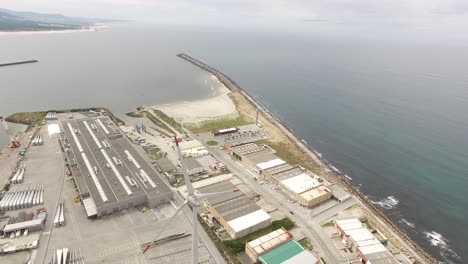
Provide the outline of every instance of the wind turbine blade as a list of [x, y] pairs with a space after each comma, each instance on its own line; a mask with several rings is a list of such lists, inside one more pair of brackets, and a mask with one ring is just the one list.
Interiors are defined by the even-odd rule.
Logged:
[[[161, 228], [161, 229], [156, 235], [150, 242], [145, 249], [144, 248], [143, 254], [145, 254], [155, 242], [157, 240], [164, 230], [166, 230], [165, 228]], [[177, 208], [176, 212], [166, 220], [169, 222], [171, 222], [174, 217], [182, 210], [184, 206], [188, 204], [188, 202], [186, 199], [183, 204]]]
[[189, 177], [188, 174], [185, 164], [184, 158], [183, 158], [181, 153], [177, 136], [175, 136], [174, 139], [174, 141], [176, 145], [177, 150], [180, 163], [181, 167], [182, 174], [183, 174], [186, 185], [188, 195], [193, 195], [194, 193], [194, 189]]
[[192, 210], [192, 263], [194, 264], [199, 263], [198, 260], [198, 232], [197, 234], [198, 218], [197, 212], [198, 210], [198, 206], [193, 206]]
[[193, 195], [198, 199], [205, 199], [217, 197], [227, 194], [235, 192], [240, 192], [240, 190], [239, 189], [235, 189], [233, 190], [220, 192], [208, 193], [197, 193]]

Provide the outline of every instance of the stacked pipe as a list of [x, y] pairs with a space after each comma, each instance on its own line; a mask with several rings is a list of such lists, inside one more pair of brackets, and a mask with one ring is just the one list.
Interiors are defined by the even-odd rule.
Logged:
[[51, 260], [47, 263], [52, 264], [78, 264], [85, 263], [83, 258], [79, 250], [77, 250], [66, 248], [59, 248], [61, 249], [57, 249]]
[[7, 211], [20, 209], [27, 208], [38, 205], [43, 204], [43, 185], [15, 185], [9, 190], [0, 202], [0, 211]]
[[11, 182], [15, 184], [22, 183], [24, 179], [25, 169], [25, 167], [23, 166], [18, 169], [13, 177], [12, 176]]
[[47, 119], [45, 120], [57, 120], [58, 118], [58, 116], [56, 112], [51, 112], [47, 113], [47, 114], [45, 118]]
[[43, 144], [43, 140], [41, 135], [37, 135], [32, 139], [31, 144], [34, 145], [41, 145]]

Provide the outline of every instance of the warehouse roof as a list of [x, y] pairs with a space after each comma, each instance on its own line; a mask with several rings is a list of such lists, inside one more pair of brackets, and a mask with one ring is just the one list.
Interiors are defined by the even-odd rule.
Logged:
[[167, 172], [176, 170], [177, 168], [170, 160], [166, 158], [161, 158], [163, 159], [156, 160], [156, 163], [163, 172]]
[[276, 159], [260, 163], [256, 164], [259, 169], [264, 170], [278, 166], [287, 163], [284, 160], [277, 158]]
[[299, 194], [317, 187], [321, 184], [314, 178], [307, 174], [303, 173], [301, 174], [285, 180], [283, 180], [280, 182], [288, 188], [288, 189], [297, 194]]
[[256, 164], [272, 160], [277, 159], [277, 156], [276, 156], [271, 152], [268, 150], [265, 150], [261, 151], [245, 155], [243, 156], [246, 158], [251, 162], [255, 164]]
[[384, 251], [382, 252], [374, 253], [366, 255], [366, 259], [367, 258], [369, 263], [376, 264], [396, 264], [400, 263], [400, 262], [396, 260], [392, 254], [388, 251]]
[[292, 239], [292, 235], [286, 230], [284, 228], [280, 228], [259, 238], [258, 238], [247, 243], [247, 246], [253, 249], [257, 255], [260, 255], [274, 248], [275, 247], [280, 245], [291, 239]]
[[308, 251], [304, 250], [304, 251], [281, 263], [284, 264], [303, 264], [305, 263], [310, 264], [314, 264], [319, 262], [318, 257], [314, 254]]
[[331, 193], [329, 189], [324, 186], [319, 186], [319, 187], [309, 190], [306, 191], [300, 194], [300, 196], [307, 200], [313, 200], [316, 198], [323, 196], [330, 195], [331, 197]]
[[336, 222], [340, 229], [348, 235], [349, 235], [349, 231], [353, 230], [354, 229], [362, 229], [363, 227], [362, 223], [357, 219], [355, 218], [353, 219], [341, 220], [337, 220]]
[[179, 146], [181, 150], [182, 151], [190, 149], [199, 147], [203, 147], [202, 143], [197, 140], [191, 140], [189, 141], [183, 141], [179, 142]]
[[378, 241], [373, 235], [370, 231], [364, 228], [360, 228], [360, 229], [351, 230], [347, 231], [347, 233], [352, 239], [352, 240], [356, 242], [370, 240], [374, 239]]
[[254, 143], [247, 143], [249, 144], [245, 144], [232, 147], [230, 148], [238, 154], [241, 155], [246, 155], [258, 152], [266, 151], [270, 152], [270, 148], [268, 146], [264, 145], [258, 145]]
[[370, 239], [361, 240], [357, 240], [357, 241], [353, 239], [357, 245], [359, 247], [363, 247], [371, 245], [381, 244], [381, 242], [377, 239], [374, 237]]
[[[257, 211], [261, 209], [258, 205], [252, 202], [244, 193], [240, 192], [231, 192], [233, 193], [228, 193], [222, 196], [207, 199], [211, 207], [212, 207], [223, 217], [225, 221], [229, 221], [251, 213]], [[235, 189], [236, 187], [231, 181], [227, 180], [196, 189], [200, 192], [203, 193], [219, 192], [231, 190]]]
[[184, 158], [184, 164], [187, 170], [189, 170], [203, 167], [203, 165], [198, 162], [195, 158], [191, 157], [187, 158]]
[[351, 196], [351, 195], [343, 190], [343, 189], [336, 185], [332, 185], [328, 186], [331, 190], [334, 197], [341, 202], [342, 202], [352, 197]]
[[243, 230], [251, 228], [251, 227], [268, 220], [271, 220], [271, 216], [263, 210], [261, 209], [260, 209], [258, 210], [250, 213], [246, 215], [241, 216], [233, 220], [227, 222], [234, 232], [239, 232]]
[[258, 257], [261, 263], [266, 264], [280, 264], [304, 251], [304, 249], [298, 242], [294, 240], [291, 240], [263, 254]]
[[286, 171], [283, 171], [272, 176], [278, 181], [281, 181], [301, 174], [305, 172], [300, 168], [301, 167], [296, 166], [291, 169]]
[[264, 170], [267, 171], [267, 172], [273, 175], [287, 171], [294, 169], [294, 167], [287, 163], [284, 163], [284, 164], [274, 167], [267, 169]]
[[388, 251], [386, 247], [381, 244], [376, 244], [378, 245], [371, 245], [360, 247], [359, 246], [359, 250], [362, 254], [367, 256], [367, 255], [376, 253], [381, 252]]
[[83, 199], [83, 204], [88, 217], [96, 216], [97, 214], [97, 210], [96, 206], [91, 198], [85, 198], [87, 199]]
[[17, 230], [28, 229], [32, 227], [37, 227], [42, 225], [42, 219], [37, 219], [33, 220], [27, 221], [11, 224], [5, 225], [4, 229], [2, 230], [6, 233], [17, 231]]

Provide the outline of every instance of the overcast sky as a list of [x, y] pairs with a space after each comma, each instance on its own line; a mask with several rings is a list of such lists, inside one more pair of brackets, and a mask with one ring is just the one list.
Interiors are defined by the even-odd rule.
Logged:
[[25, 10], [53, 13], [60, 13], [71, 16], [80, 16], [127, 19], [141, 21], [148, 21], [167, 24], [185, 24], [227, 26], [298, 29], [336, 27], [371, 28], [376, 29], [388, 28], [405, 30], [409, 28], [421, 30], [440, 31], [457, 31], [465, 29], [468, 24], [468, 0], [287, 0], [137, 0], [0, 0], [0, 6], [8, 9]]

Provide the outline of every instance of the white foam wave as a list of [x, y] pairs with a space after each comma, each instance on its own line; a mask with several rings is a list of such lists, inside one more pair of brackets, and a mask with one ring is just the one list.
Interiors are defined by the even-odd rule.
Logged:
[[399, 221], [401, 222], [412, 228], [415, 228], [415, 224], [403, 218]]
[[426, 237], [428, 238], [431, 244], [431, 245], [436, 246], [442, 248], [447, 248], [447, 242], [449, 241], [440, 234], [434, 231], [430, 231], [432, 232], [425, 232]]
[[386, 209], [392, 209], [396, 207], [399, 203], [399, 201], [393, 196], [389, 196], [379, 201], [371, 201], [372, 203], [377, 204], [383, 208]]

